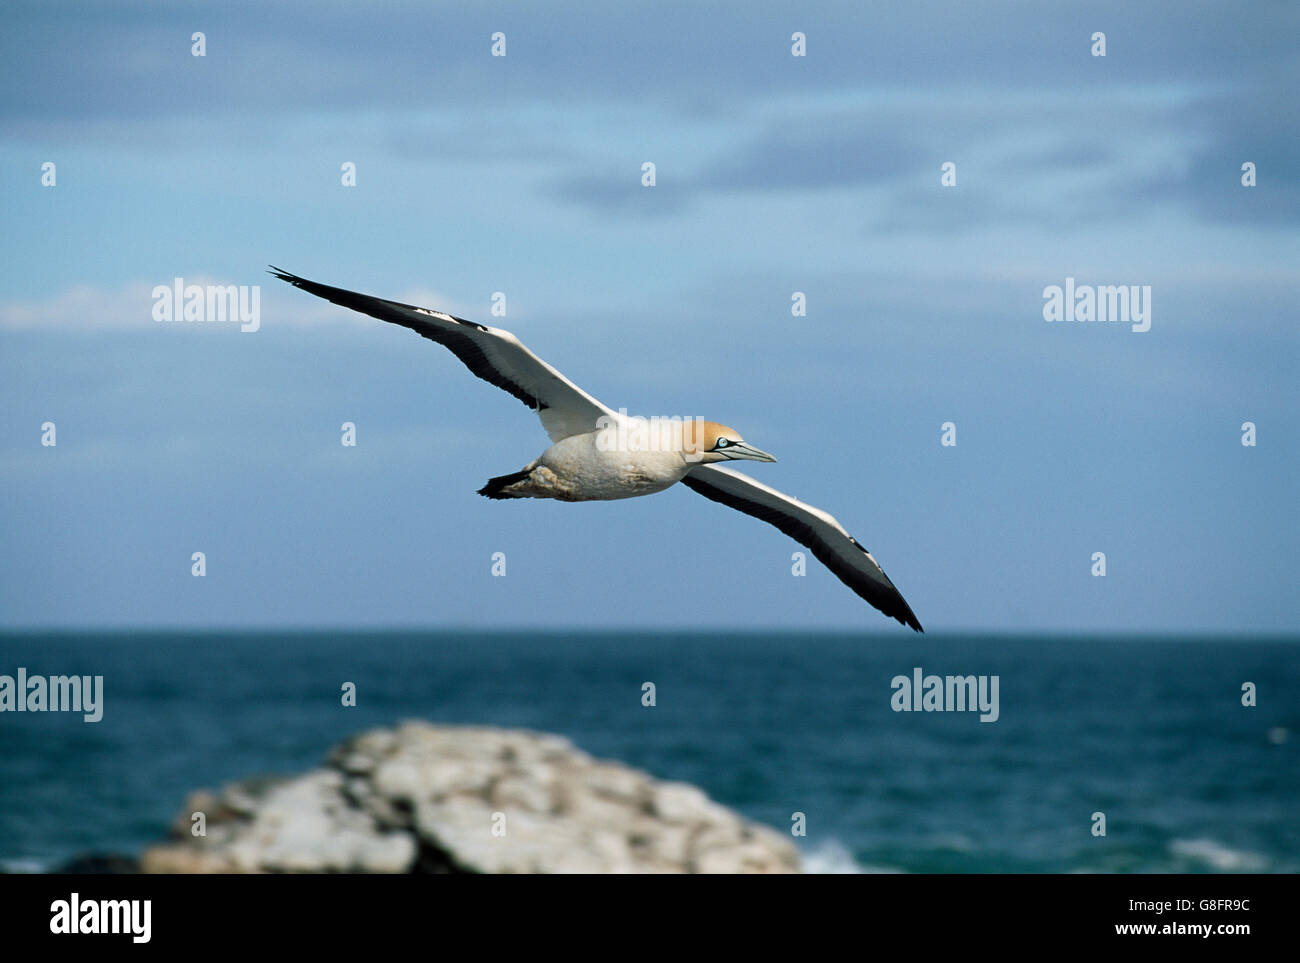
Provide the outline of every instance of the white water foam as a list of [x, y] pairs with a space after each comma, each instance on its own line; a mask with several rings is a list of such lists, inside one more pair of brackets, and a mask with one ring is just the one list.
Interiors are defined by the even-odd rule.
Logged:
[[1170, 842], [1169, 849], [1172, 855], [1205, 863], [1219, 871], [1260, 871], [1265, 867], [1266, 861], [1262, 856], [1250, 852], [1235, 850], [1209, 839], [1177, 839]]
[[11, 859], [0, 858], [0, 872], [7, 874], [39, 874], [47, 871], [47, 865], [37, 860], [17, 858]]
[[859, 864], [844, 844], [833, 839], [801, 853], [803, 869], [806, 874], [884, 874], [901, 873], [905, 871], [896, 868]]

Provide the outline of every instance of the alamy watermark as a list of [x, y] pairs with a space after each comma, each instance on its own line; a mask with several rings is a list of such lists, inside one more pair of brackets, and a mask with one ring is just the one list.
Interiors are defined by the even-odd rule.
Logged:
[[897, 675], [890, 682], [894, 692], [890, 700], [893, 711], [980, 711], [980, 723], [997, 721], [1000, 715], [999, 697], [1000, 679], [997, 675], [940, 676], [924, 674], [920, 666], [914, 668], [911, 676]]
[[157, 322], [183, 321], [188, 322], [227, 322], [238, 323], [242, 332], [257, 332], [260, 327], [260, 285], [212, 285], [186, 284], [183, 278], [175, 277], [171, 286], [159, 285], [152, 288], [151, 296], [153, 300], [152, 317]]
[[103, 714], [103, 676], [56, 676], [28, 675], [25, 667], [18, 667], [16, 676], [0, 675], [0, 711], [33, 712], [48, 711], [81, 712], [86, 723], [100, 722]]
[[1076, 285], [1074, 277], [1066, 277], [1064, 286], [1050, 285], [1043, 289], [1044, 302], [1042, 314], [1045, 321], [1090, 322], [1113, 322], [1132, 325], [1133, 332], [1147, 332], [1151, 326], [1151, 285]]
[[617, 417], [602, 415], [597, 420], [596, 448], [600, 451], [663, 451], [692, 453], [702, 451], [708, 444], [703, 418], [675, 416], [629, 416], [626, 409], [620, 409]]
[[148, 943], [151, 938], [151, 917], [152, 901], [147, 899], [118, 900], [98, 899], [82, 899], [78, 892], [72, 892], [68, 900], [57, 900], [51, 903], [50, 932], [54, 934], [119, 934], [130, 935], [134, 943]]

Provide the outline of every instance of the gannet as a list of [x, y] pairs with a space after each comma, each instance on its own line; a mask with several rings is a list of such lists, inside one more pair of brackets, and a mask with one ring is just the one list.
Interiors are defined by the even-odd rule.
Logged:
[[519, 471], [492, 478], [477, 493], [492, 499], [548, 498], [566, 501], [610, 500], [651, 494], [680, 483], [705, 497], [771, 524], [807, 548], [847, 586], [881, 612], [918, 632], [924, 631], [914, 613], [871, 554], [829, 514], [717, 463], [728, 461], [776, 462], [776, 458], [746, 442], [738, 432], [723, 424], [703, 420], [671, 421], [651, 428], [603, 405], [526, 348], [512, 333], [437, 311], [387, 300], [307, 280], [272, 266], [268, 273], [325, 300], [409, 329], [448, 348], [478, 377], [508, 392], [537, 413], [553, 445]]

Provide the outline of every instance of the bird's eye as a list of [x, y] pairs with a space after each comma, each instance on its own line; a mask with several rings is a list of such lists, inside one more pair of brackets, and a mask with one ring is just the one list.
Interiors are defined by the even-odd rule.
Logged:
[[721, 438], [717, 441], [716, 446], [718, 448], [723, 448], [727, 447], [731, 443], [725, 438]]

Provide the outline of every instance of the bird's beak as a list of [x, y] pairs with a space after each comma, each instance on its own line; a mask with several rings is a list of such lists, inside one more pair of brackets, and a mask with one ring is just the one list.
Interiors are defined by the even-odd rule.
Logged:
[[750, 460], [775, 463], [777, 459], [769, 454], [746, 443], [742, 442], [729, 446], [724, 453], [728, 459], [737, 460]]

